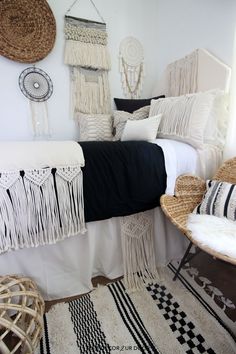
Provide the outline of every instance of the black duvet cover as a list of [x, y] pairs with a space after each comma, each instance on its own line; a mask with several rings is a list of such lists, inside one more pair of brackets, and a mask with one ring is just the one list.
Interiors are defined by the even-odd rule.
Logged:
[[115, 142], [80, 142], [84, 154], [85, 162], [85, 166], [83, 170], [84, 205], [85, 209], [85, 222], [107, 219], [112, 217], [128, 215], [154, 208], [160, 205], [160, 196], [165, 193], [166, 185], [166, 175], [163, 151], [158, 145], [143, 141], [130, 141], [122, 142], [119, 141]]

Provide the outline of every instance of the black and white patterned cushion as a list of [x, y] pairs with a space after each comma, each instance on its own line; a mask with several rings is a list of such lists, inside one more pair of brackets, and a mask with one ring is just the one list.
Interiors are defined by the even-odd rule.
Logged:
[[231, 220], [236, 221], [236, 185], [225, 182], [218, 181], [214, 180], [207, 180], [206, 184], [207, 190], [201, 203], [194, 209], [193, 213], [199, 214], [203, 214], [212, 215], [219, 217], [225, 217]]

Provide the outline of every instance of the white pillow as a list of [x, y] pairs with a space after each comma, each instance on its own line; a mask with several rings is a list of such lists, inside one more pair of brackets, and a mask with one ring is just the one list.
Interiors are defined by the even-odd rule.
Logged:
[[117, 110], [113, 112], [113, 119], [114, 117], [113, 126], [115, 133], [114, 140], [120, 140], [125, 126], [127, 121], [130, 120], [139, 120], [143, 119], [148, 118], [149, 115], [150, 105], [149, 106], [145, 106], [131, 113], [125, 111], [121, 111]]
[[229, 95], [220, 90], [216, 90], [215, 93], [216, 93], [213, 105], [205, 128], [204, 135], [204, 143], [209, 144], [215, 145], [221, 148], [224, 146], [226, 137], [227, 130], [227, 126], [229, 111], [228, 107], [229, 105]]
[[[220, 113], [219, 104], [219, 97], [223, 95], [223, 92], [219, 90], [211, 90], [209, 91], [184, 95], [176, 97], [170, 97], [151, 101], [151, 105], [149, 115], [149, 117], [157, 114], [162, 113], [163, 117], [158, 129], [158, 137], [164, 137], [185, 142], [196, 148], [202, 148], [203, 144], [211, 142], [216, 135], [215, 130]], [[210, 125], [212, 130], [207, 127], [209, 121], [211, 121]]]
[[128, 120], [125, 126], [123, 133], [121, 137], [121, 141], [134, 140], [144, 140], [151, 141], [155, 139], [157, 135], [158, 126], [159, 126], [161, 120], [162, 114], [158, 114], [158, 115], [148, 118], [141, 120]]

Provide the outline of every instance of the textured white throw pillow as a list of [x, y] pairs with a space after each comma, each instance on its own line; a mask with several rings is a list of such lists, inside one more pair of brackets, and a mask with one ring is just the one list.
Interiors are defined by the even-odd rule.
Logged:
[[221, 148], [224, 146], [226, 137], [227, 130], [227, 126], [229, 111], [229, 95], [220, 90], [212, 90], [215, 94], [214, 102], [213, 103], [204, 132], [204, 143], [209, 144], [215, 145]]
[[120, 140], [125, 126], [127, 121], [130, 120], [139, 120], [143, 119], [148, 118], [149, 114], [150, 106], [144, 106], [137, 110], [132, 113], [127, 112], [118, 110], [114, 111], [113, 116], [114, 120], [113, 125], [115, 132], [114, 140]]
[[[216, 137], [214, 121], [216, 125], [221, 111], [219, 107], [219, 96], [224, 94], [219, 90], [211, 90], [209, 91], [185, 95], [177, 97], [170, 97], [151, 101], [149, 116], [150, 117], [157, 114], [162, 113], [163, 115], [158, 131], [158, 136], [182, 141], [188, 143], [196, 148], [202, 148], [204, 143], [212, 142], [214, 135]], [[209, 121], [211, 121], [212, 131], [206, 128]]]
[[155, 116], [141, 120], [134, 121], [136, 120], [128, 120], [125, 126], [123, 133], [121, 137], [121, 141], [134, 140], [144, 140], [151, 141], [155, 139], [157, 135], [158, 126], [159, 126], [161, 120], [162, 114], [159, 114]]
[[80, 141], [97, 141], [112, 140], [112, 122], [111, 115], [107, 114], [91, 114], [77, 113], [77, 117], [79, 126]]

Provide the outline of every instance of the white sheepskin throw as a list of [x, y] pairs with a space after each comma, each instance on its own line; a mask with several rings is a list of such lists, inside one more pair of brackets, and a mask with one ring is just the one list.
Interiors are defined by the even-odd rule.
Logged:
[[190, 214], [188, 219], [187, 224], [188, 229], [192, 232], [192, 237], [201, 244], [230, 257], [236, 257], [236, 222], [230, 220], [225, 218], [221, 218], [214, 216], [208, 215]]

